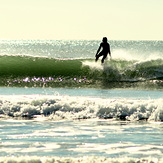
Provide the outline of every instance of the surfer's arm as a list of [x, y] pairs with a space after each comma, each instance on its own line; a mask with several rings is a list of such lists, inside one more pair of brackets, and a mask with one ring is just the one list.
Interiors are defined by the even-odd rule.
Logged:
[[109, 50], [109, 54], [111, 58], [111, 52]]
[[110, 44], [109, 47], [109, 54], [111, 58], [111, 56], [110, 46]]
[[97, 56], [101, 49], [101, 43], [97, 51], [96, 56]]

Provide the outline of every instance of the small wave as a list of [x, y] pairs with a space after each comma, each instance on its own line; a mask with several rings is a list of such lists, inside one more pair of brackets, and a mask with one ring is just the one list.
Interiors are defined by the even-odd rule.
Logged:
[[4, 163], [15, 162], [13, 163], [27, 162], [44, 163], [50, 162], [51, 163], [59, 162], [60, 163], [91, 163], [95, 162], [100, 163], [132, 163], [130, 162], [134, 163], [138, 162], [140, 163], [144, 163], [144, 162], [148, 163], [152, 162], [153, 163], [159, 163], [163, 162], [163, 159], [154, 158], [150, 157], [140, 158], [132, 158], [128, 157], [122, 158], [117, 158], [99, 157], [92, 157], [94, 156], [88, 157], [75, 157], [77, 158], [71, 157], [49, 157], [33, 156], [31, 157], [27, 156], [12, 157], [14, 156], [10, 157], [0, 157], [1, 162]]
[[81, 97], [59, 96], [45, 96], [33, 95], [23, 96], [17, 95], [19, 96], [1, 96], [0, 107], [0, 111], [1, 117], [10, 117], [17, 118], [21, 117], [34, 118], [40, 118], [50, 120], [57, 120], [66, 119], [70, 120], [87, 119], [92, 119], [96, 118], [103, 119], [113, 119], [120, 120], [137, 121], [141, 120], [158, 121], [163, 121], [163, 99], [151, 100], [141, 100], [119, 99], [112, 99], [108, 100], [108, 99], [95, 98]]

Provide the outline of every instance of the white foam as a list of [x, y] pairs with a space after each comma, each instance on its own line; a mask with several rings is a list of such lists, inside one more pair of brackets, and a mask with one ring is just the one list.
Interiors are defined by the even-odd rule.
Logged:
[[103, 64], [102, 66], [101, 62], [89, 61], [86, 61], [82, 62], [83, 66], [89, 66], [89, 68], [91, 68], [93, 70], [103, 70]]
[[158, 106], [156, 110], [154, 110], [154, 111], [149, 118], [149, 121], [163, 121], [163, 106], [159, 105], [161, 106]]
[[109, 118], [113, 118], [124, 117], [128, 120], [133, 121], [144, 119], [148, 119], [151, 121], [163, 121], [163, 99], [150, 100], [142, 100], [120, 99], [104, 99], [100, 98], [82, 97], [61, 96], [35, 95], [27, 95], [25, 96], [17, 95], [15, 96], [0, 96], [1, 101], [0, 105], [0, 109], [1, 117], [3, 114], [5, 118], [6, 115], [17, 117], [26, 116], [33, 116], [37, 119], [42, 119], [46, 120], [45, 116], [49, 115], [49, 119], [53, 120], [62, 119], [82, 119], [103, 118], [101, 119]]
[[127, 153], [131, 155], [133, 154], [136, 155], [141, 155], [143, 150], [143, 154], [145, 157], [145, 155], [149, 156], [148, 155], [152, 156], [156, 155], [158, 156], [162, 156], [162, 152], [159, 150], [162, 150], [163, 148], [162, 146], [155, 146], [155, 148], [153, 148], [153, 145], [142, 145], [134, 146], [136, 145], [129, 142], [124, 142], [126, 143], [109, 144], [98, 144], [88, 143], [84, 143], [81, 145], [79, 145], [77, 149], [72, 148], [71, 150], [80, 152], [85, 153], [87, 153], [93, 151], [100, 151], [100, 152], [109, 154], [109, 155], [113, 154], [122, 153]]
[[161, 157], [160, 159], [152, 157], [136, 158], [125, 157], [121, 158], [117, 158], [99, 157], [89, 157], [87, 156], [74, 158], [72, 157], [48, 157], [32, 156], [21, 156], [19, 157], [12, 156], [8, 157], [0, 157], [1, 162], [6, 163], [12, 162], [17, 163], [23, 162], [24, 163], [34, 162], [37, 163], [48, 163], [46, 162], [53, 163], [59, 163], [57, 162], [64, 163], [83, 163], [95, 163], [93, 162], [100, 163], [129, 163], [133, 162], [133, 163], [137, 162], [142, 163], [146, 162], [147, 163], [162, 163], [163, 161], [163, 160]]

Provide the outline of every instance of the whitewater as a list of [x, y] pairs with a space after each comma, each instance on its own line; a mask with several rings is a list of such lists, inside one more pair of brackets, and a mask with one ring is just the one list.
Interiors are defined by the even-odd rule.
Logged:
[[115, 162], [122, 163], [127, 162], [163, 163], [163, 87], [163, 41], [110, 41], [112, 55], [112, 59], [108, 58], [105, 63], [95, 62], [94, 57], [101, 41], [90, 40], [0, 40], [0, 144], [0, 162], [36, 162], [40, 163], [55, 162], [80, 162], [85, 163], [100, 162], [110, 163]]

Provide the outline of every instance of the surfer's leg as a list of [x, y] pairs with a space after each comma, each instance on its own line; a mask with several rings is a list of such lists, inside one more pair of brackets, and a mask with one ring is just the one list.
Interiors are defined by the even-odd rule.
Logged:
[[101, 63], [104, 63], [105, 58], [106, 60], [107, 55], [103, 55], [103, 57], [101, 61]]

